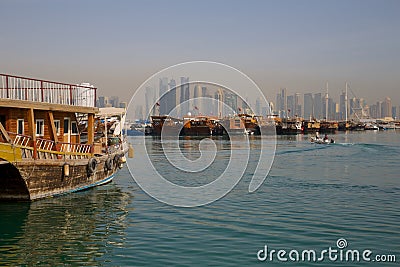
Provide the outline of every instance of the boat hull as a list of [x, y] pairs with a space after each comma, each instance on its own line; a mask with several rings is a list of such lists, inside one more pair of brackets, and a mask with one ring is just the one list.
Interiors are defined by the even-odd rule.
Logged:
[[[66, 194], [90, 188], [110, 182], [119, 168], [121, 162], [114, 162], [111, 169], [106, 167], [106, 160], [110, 157], [105, 155], [100, 157], [96, 157], [97, 164], [95, 170], [91, 172], [88, 171], [88, 166], [89, 160], [85, 159], [69, 161], [55, 161], [49, 162], [49, 160], [28, 160], [12, 163], [0, 164], [0, 171], [1, 175], [0, 184], [0, 200], [27, 201]], [[65, 174], [64, 165], [69, 164], [69, 176]]]

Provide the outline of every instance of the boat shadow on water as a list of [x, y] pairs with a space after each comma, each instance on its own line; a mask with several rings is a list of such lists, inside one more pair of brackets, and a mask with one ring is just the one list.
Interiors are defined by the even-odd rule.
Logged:
[[127, 217], [133, 197], [129, 192], [123, 191], [114, 183], [89, 190], [54, 198], [50, 198], [32, 202], [21, 202], [17, 203], [7, 202], [0, 203], [0, 212], [1, 216], [0, 225], [0, 266], [35, 265], [41, 265], [58, 266], [66, 264], [79, 265], [100, 265], [104, 261], [103, 257], [114, 249], [124, 245], [126, 229], [128, 224]]

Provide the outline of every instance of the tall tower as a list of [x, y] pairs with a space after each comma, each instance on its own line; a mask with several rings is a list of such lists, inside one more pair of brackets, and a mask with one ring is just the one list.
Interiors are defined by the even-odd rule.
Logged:
[[295, 110], [293, 111], [293, 115], [301, 117], [302, 113], [302, 107], [300, 103], [300, 93], [295, 93], [294, 98], [294, 108]]
[[168, 79], [165, 77], [159, 79], [159, 101], [160, 107], [159, 105], [160, 111], [160, 115], [168, 114], [167, 110], [168, 102], [168, 95], [166, 94], [168, 90]]
[[313, 97], [312, 93], [307, 93], [305, 94], [304, 95], [304, 119], [310, 119], [315, 116], [314, 115], [313, 108], [314, 108], [313, 101]]
[[[189, 110], [189, 77], [181, 77], [180, 94], [180, 98], [181, 116], [182, 116], [186, 115]], [[185, 103], [183, 102], [188, 101]]]
[[287, 97], [286, 88], [281, 88], [281, 101], [280, 105], [281, 109], [281, 117], [287, 117]]
[[166, 110], [167, 114], [170, 114], [172, 110], [176, 107], [176, 91], [177, 93], [176, 83], [174, 79], [171, 79], [169, 83], [168, 82], [169, 90], [167, 96], [167, 106]]

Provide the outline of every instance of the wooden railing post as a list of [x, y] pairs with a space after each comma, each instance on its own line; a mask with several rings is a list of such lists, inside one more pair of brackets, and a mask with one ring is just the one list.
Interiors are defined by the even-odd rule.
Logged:
[[37, 152], [36, 135], [36, 126], [34, 116], [34, 112], [33, 108], [30, 108], [28, 111], [28, 120], [30, 135], [32, 136], [33, 148], [33, 158], [36, 159], [37, 159]]
[[54, 144], [54, 149], [57, 150], [58, 150], [57, 147], [58, 140], [57, 131], [55, 127], [54, 120], [53, 112], [52, 111], [48, 111], [49, 120], [50, 124], [50, 135]]

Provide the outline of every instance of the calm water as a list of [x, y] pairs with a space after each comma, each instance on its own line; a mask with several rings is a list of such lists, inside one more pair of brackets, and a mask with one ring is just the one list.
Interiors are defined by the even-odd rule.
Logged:
[[[336, 248], [336, 239], [343, 238], [347, 239], [349, 249], [371, 249], [374, 254], [394, 254], [400, 262], [400, 162], [400, 132], [366, 132], [334, 135], [337, 144], [327, 146], [311, 144], [308, 140], [309, 136], [279, 136], [275, 160], [269, 176], [259, 190], [251, 194], [247, 190], [253, 169], [251, 163], [245, 175], [232, 192], [222, 199], [205, 207], [191, 208], [176, 208], [158, 202], [146, 195], [133, 181], [126, 167], [122, 169], [111, 184], [66, 196], [29, 203], [0, 203], [0, 266], [36, 265], [131, 266], [269, 266], [280, 265], [278, 260], [262, 262], [257, 261], [257, 252], [267, 244], [270, 249], [299, 250], [313, 249], [319, 251], [331, 247]], [[207, 183], [213, 179], [211, 172], [206, 171], [200, 176], [186, 176], [168, 168], [161, 154], [159, 141], [155, 140], [148, 145], [152, 158], [158, 162], [157, 166], [174, 182], [192, 185]], [[218, 161], [213, 164], [214, 172], [219, 173], [226, 165], [229, 154], [229, 141], [217, 139]], [[357, 263], [334, 262], [326, 260], [318, 265], [345, 266], [397, 266], [392, 263]], [[196, 157], [198, 140], [181, 140], [182, 151], [189, 157]], [[280, 263], [289, 266], [316, 266], [317, 263], [299, 262]], [[256, 144], [260, 141], [256, 139], [250, 141]], [[131, 143], [140, 142], [132, 138]]]

